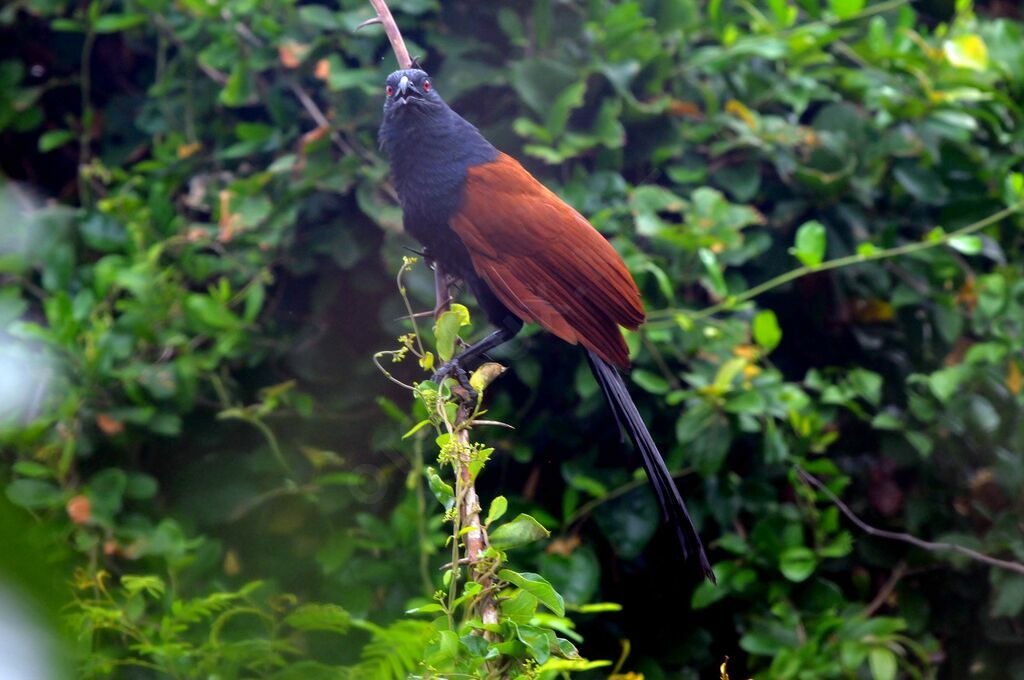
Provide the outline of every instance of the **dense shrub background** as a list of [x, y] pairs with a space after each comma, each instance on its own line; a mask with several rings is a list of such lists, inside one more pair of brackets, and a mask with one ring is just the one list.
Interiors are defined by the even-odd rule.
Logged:
[[[610, 600], [621, 612], [573, 614], [588, 658], [616, 661], [646, 677], [715, 677], [726, 654], [733, 677], [1019, 677], [1024, 675], [1024, 576], [859, 533], [794, 471], [803, 465], [874, 525], [1024, 561], [1024, 284], [1020, 214], [951, 241], [941, 235], [1024, 201], [1024, 30], [1014, 3], [719, 0], [452, 2], [397, 0], [391, 4], [408, 39], [447, 101], [589, 217], [623, 254], [644, 291], [652, 322], [629, 338], [634, 354], [633, 390], [703, 529], [721, 585], [714, 589], [684, 572], [649, 491], [637, 478], [577, 350], [531, 332], [495, 356], [513, 367], [488, 393], [493, 415], [517, 427], [482, 434], [497, 449], [478, 486], [485, 501], [500, 493], [554, 531], [551, 540], [513, 554], [516, 566], [544, 574], [574, 606]], [[0, 424], [5, 497], [67, 550], [48, 549], [73, 601], [65, 609], [85, 677], [337, 677], [332, 665], [369, 677], [400, 676], [417, 665], [432, 640], [425, 618], [402, 613], [438, 587], [446, 531], [423, 474], [434, 454], [428, 439], [399, 437], [417, 420], [408, 395], [381, 378], [369, 358], [404, 331], [394, 277], [408, 244], [375, 140], [384, 78], [395, 62], [379, 29], [352, 30], [371, 13], [363, 0], [319, 4], [281, 0], [15, 0], [0, 9], [0, 366]], [[802, 277], [735, 306], [730, 297], [801, 265], [930, 240], [936, 247]], [[419, 308], [431, 307], [431, 279], [421, 267], [409, 283]]]

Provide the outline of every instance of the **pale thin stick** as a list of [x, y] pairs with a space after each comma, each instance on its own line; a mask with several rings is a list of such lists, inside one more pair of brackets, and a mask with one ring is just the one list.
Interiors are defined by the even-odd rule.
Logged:
[[953, 552], [988, 565], [1022, 574], [1024, 574], [1024, 564], [1017, 562], [995, 558], [963, 546], [951, 543], [926, 541], [907, 533], [884, 530], [871, 526], [862, 520], [835, 494], [822, 482], [799, 466], [795, 466], [798, 473], [804, 481], [825, 494], [851, 522], [867, 534], [874, 536], [907, 543], [931, 552]]
[[377, 18], [382, 25], [388, 38], [396, 57], [398, 64], [401, 69], [407, 69], [412, 68], [412, 61], [398, 27], [385, 1], [386, 0], [370, 0], [377, 14]]

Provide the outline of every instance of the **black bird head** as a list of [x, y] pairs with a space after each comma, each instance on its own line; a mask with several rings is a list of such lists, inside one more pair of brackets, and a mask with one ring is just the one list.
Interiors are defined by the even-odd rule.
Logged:
[[431, 78], [425, 71], [416, 68], [399, 70], [390, 74], [386, 80], [385, 87], [384, 118], [385, 122], [396, 117], [437, 115], [449, 108], [435, 90]]
[[379, 134], [379, 142], [389, 161], [391, 173], [403, 205], [406, 221], [434, 224], [443, 224], [456, 209], [460, 200], [467, 169], [472, 166], [494, 161], [498, 151], [486, 141], [475, 128], [450, 108], [437, 92], [429, 75], [423, 70], [414, 68], [395, 71], [386, 78], [383, 118]]

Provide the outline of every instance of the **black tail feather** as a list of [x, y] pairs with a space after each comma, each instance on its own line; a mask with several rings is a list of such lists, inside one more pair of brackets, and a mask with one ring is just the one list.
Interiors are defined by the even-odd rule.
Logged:
[[621, 376], [615, 368], [588, 350], [588, 359], [593, 373], [611, 407], [619, 426], [627, 431], [635, 446], [640, 452], [644, 468], [651, 483], [665, 519], [675, 530], [681, 544], [684, 555], [688, 560], [692, 553], [696, 555], [704, 575], [712, 582], [716, 580], [699, 537], [676, 485], [660, 453], [636, 407]]

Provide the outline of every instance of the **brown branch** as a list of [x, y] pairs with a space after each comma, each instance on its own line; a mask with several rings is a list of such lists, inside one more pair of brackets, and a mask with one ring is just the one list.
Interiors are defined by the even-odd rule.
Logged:
[[[370, 0], [376, 12], [378, 21], [382, 24], [394, 52], [400, 69], [407, 69], [412, 68], [412, 62], [400, 31], [387, 5], [385, 0]], [[367, 25], [371, 22], [365, 22], [360, 26]]]
[[876, 595], [863, 611], [861, 615], [865, 618], [870, 618], [886, 603], [900, 581], [907, 574], [907, 566], [904, 561], [900, 561], [895, 567], [887, 580], [881, 587]]
[[327, 117], [312, 98], [297, 81], [289, 76], [284, 79], [286, 83], [298, 100], [320, 129], [326, 129], [333, 143], [343, 152], [350, 155], [366, 157], [366, 154], [361, 154], [354, 147], [347, 143], [337, 130], [332, 127]]
[[924, 540], [905, 532], [895, 532], [877, 528], [868, 524], [861, 519], [835, 494], [822, 482], [798, 465], [794, 467], [804, 482], [824, 493], [840, 510], [850, 521], [867, 534], [878, 537], [907, 543], [931, 552], [951, 552], [959, 554], [978, 562], [1024, 575], [1024, 564], [1014, 561], [998, 559], [960, 545], [943, 542], [934, 542]]

